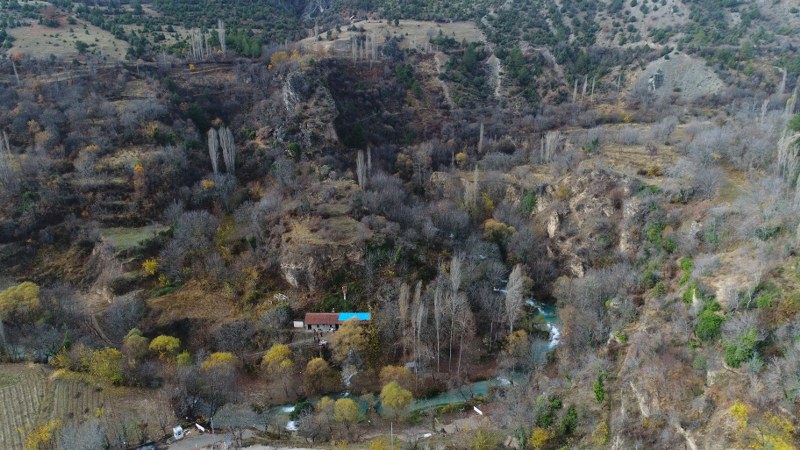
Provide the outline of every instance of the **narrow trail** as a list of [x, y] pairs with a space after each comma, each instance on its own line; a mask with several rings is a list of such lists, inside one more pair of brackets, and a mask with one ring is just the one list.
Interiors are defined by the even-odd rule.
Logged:
[[[442, 88], [445, 98], [448, 104], [451, 109], [457, 108], [453, 101], [448, 87], [445, 81], [437, 77], [437, 80]], [[434, 56], [435, 63], [437, 72], [437, 76], [443, 74], [443, 62], [440, 58], [444, 55], [438, 51]]]

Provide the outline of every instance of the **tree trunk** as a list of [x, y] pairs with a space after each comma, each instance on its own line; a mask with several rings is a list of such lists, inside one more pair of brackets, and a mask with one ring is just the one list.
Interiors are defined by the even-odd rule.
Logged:
[[20, 79], [18, 74], [15, 62], [12, 58], [11, 61], [13, 70], [16, 80], [16, 82], [18, 86], [21, 85]]

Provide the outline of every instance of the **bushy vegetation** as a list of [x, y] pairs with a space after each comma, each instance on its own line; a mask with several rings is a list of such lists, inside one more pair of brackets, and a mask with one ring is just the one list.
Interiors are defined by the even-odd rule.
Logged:
[[[14, 55], [1, 64], [4, 86], [0, 94], [0, 283], [0, 351], [3, 360], [49, 362], [63, 375], [161, 395], [171, 422], [183, 417], [215, 426], [214, 418], [226, 403], [250, 404], [272, 442], [303, 445], [356, 440], [387, 425], [441, 428], [484, 402], [497, 429], [484, 425], [467, 437], [476, 448], [493, 448], [510, 438], [534, 448], [601, 446], [679, 448], [708, 435], [731, 448], [792, 442], [797, 404], [797, 322], [800, 306], [795, 259], [798, 116], [791, 96], [798, 72], [794, 54], [770, 54], [788, 31], [757, 29], [771, 19], [748, 3], [708, 0], [685, 2], [689, 10], [649, 35], [662, 49], [638, 46], [652, 15], [668, 6], [654, 1], [462, 2], [336, 2], [324, 12], [310, 3], [200, 4], [183, 1], [98, 5], [56, 1], [59, 16], [31, 4], [15, 4], [2, 30], [17, 28], [16, 20], [87, 21], [130, 43], [133, 64], [100, 64], [88, 40], [73, 64]], [[657, 58], [673, 57], [672, 44], [709, 62], [729, 86], [695, 99], [674, 90], [664, 96], [627, 77]], [[428, 41], [411, 41], [402, 20], [472, 20], [489, 41], [472, 43], [429, 28]], [[331, 334], [291, 329], [306, 312], [371, 311], [371, 322], [347, 321]], [[353, 24], [348, 31], [363, 53], [347, 51], [343, 17], [377, 14], [395, 34], [385, 42]], [[281, 43], [302, 36], [317, 23], [324, 30], [314, 49]], [[70, 423], [41, 432], [46, 445], [72, 448], [55, 428], [73, 431]], [[106, 423], [86, 432], [107, 440], [115, 431]], [[462, 437], [437, 433], [430, 440], [450, 445]], [[300, 428], [295, 434], [285, 432], [288, 417]], [[218, 21], [226, 25], [226, 54]], [[291, 414], [274, 408], [295, 403]], [[614, 415], [624, 401], [626, 415]]]

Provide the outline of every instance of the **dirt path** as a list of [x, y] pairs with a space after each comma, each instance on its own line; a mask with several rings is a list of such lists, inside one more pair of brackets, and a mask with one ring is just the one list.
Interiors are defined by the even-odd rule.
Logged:
[[[451, 109], [457, 108], [453, 101], [448, 87], [445, 81], [436, 76], [439, 83], [442, 88], [444, 96], [448, 104]], [[435, 64], [437, 72], [437, 76], [443, 73], [443, 68], [444, 62], [442, 58], [446, 58], [446, 55], [440, 52], [436, 52], [434, 56]]]

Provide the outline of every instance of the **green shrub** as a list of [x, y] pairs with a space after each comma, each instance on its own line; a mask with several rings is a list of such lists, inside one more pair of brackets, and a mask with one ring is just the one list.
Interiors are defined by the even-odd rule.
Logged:
[[521, 202], [520, 208], [524, 214], [529, 215], [536, 207], [537, 201], [537, 197], [535, 193], [531, 192], [524, 192]]
[[704, 341], [709, 341], [714, 339], [719, 335], [721, 327], [725, 320], [725, 318], [718, 314], [710, 308], [704, 310], [698, 317], [695, 332], [698, 337], [699, 338]]
[[601, 373], [597, 378], [593, 384], [593, 389], [597, 403], [603, 403], [605, 396], [605, 391], [604, 384], [605, 374]]
[[653, 295], [657, 298], [661, 298], [665, 296], [666, 294], [666, 287], [663, 281], [659, 281], [654, 285], [653, 290]]
[[698, 291], [699, 287], [698, 283], [695, 282], [688, 285], [682, 297], [683, 301], [688, 304], [691, 304], [696, 291], [698, 296], [702, 296], [702, 293]]
[[302, 415], [307, 412], [312, 412], [314, 408], [313, 404], [306, 400], [307, 401], [302, 401], [296, 404], [294, 408], [290, 414], [289, 418], [294, 421], [299, 420]]
[[693, 263], [693, 259], [690, 257], [684, 257], [679, 260], [679, 265], [683, 273], [683, 274], [679, 281], [679, 285], [682, 286], [686, 284], [690, 280], [692, 272], [694, 267]]
[[577, 426], [577, 412], [575, 407], [570, 406], [565, 414], [562, 418], [559, 424], [559, 433], [563, 436], [569, 436], [573, 434]]
[[758, 339], [757, 330], [753, 327], [742, 333], [730, 341], [724, 342], [725, 361], [727, 365], [736, 368], [740, 367], [742, 363], [746, 361], [752, 357], [758, 343]]
[[642, 283], [645, 288], [650, 289], [654, 288], [659, 281], [658, 276], [656, 272], [652, 270], [647, 270], [642, 277]]
[[661, 244], [662, 249], [665, 251], [670, 254], [674, 252], [675, 251], [677, 247], [677, 243], [674, 239], [670, 238], [666, 239], [664, 239]]

